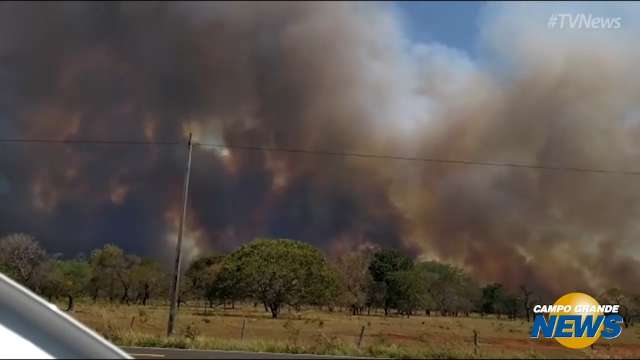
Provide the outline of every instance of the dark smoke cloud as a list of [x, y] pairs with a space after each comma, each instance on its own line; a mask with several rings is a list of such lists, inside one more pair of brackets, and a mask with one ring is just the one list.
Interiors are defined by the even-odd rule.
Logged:
[[[359, 92], [368, 81], [376, 81], [360, 69], [368, 63], [370, 50], [383, 63], [388, 62], [383, 46], [370, 31], [366, 18], [358, 19], [358, 6], [345, 5], [129, 4], [59, 4], [38, 6], [5, 4], [2, 9], [0, 59], [4, 93], [0, 104], [9, 137], [173, 140], [193, 130], [197, 141], [254, 145], [346, 149], [368, 143], [370, 102], [377, 100]], [[298, 238], [329, 249], [337, 239], [351, 238], [410, 248], [402, 243], [405, 231], [402, 213], [385, 193], [386, 181], [366, 168], [355, 168], [345, 161], [242, 151], [221, 152], [199, 148], [195, 150], [191, 201], [189, 245], [193, 250], [212, 248], [228, 250], [258, 235]], [[5, 145], [1, 165], [10, 175], [10, 183], [16, 186], [2, 210], [2, 232], [33, 231], [50, 248], [65, 251], [86, 251], [105, 242], [115, 242], [132, 251], [156, 252], [173, 239], [179, 210], [184, 150], [179, 148], [84, 145]], [[379, 10], [363, 7], [370, 17], [384, 18]], [[362, 179], [361, 191], [353, 190], [353, 179]], [[355, 46], [361, 50], [343, 53], [342, 49]], [[384, 93], [375, 96], [384, 103]]]
[[[638, 79], [635, 69], [640, 53], [631, 47], [638, 26], [626, 21], [618, 33], [553, 32], [545, 28], [551, 6], [489, 5], [481, 23], [480, 60], [474, 61], [462, 52], [439, 44], [415, 44], [405, 38], [401, 22], [391, 5], [326, 3], [292, 4], [179, 3], [123, 4], [4, 4], [0, 5], [0, 127], [3, 137], [174, 140], [192, 131], [198, 142], [298, 148], [620, 169], [636, 169], [639, 162]], [[636, 221], [640, 212], [640, 188], [635, 177], [342, 158], [325, 156], [195, 147], [187, 240], [190, 255], [209, 250], [227, 251], [256, 236], [295, 237], [334, 252], [371, 244], [401, 248], [421, 258], [442, 258], [467, 267], [479, 280], [500, 280], [513, 287], [525, 283], [544, 293], [635, 284], [640, 280]], [[113, 242], [135, 252], [165, 256], [171, 253], [180, 209], [184, 148], [166, 146], [42, 145], [0, 145], [0, 232], [33, 232], [49, 249], [71, 254]]]
[[4, 175], [0, 173], [0, 194], [4, 194], [3, 195], [8, 193], [11, 191], [8, 181]]

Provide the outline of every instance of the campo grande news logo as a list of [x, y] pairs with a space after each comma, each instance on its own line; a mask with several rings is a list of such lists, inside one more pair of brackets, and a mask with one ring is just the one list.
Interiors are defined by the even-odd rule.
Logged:
[[559, 343], [568, 348], [577, 349], [585, 348], [592, 345], [601, 337], [608, 340], [616, 338], [621, 335], [623, 319], [619, 314], [619, 305], [601, 305], [592, 297], [584, 293], [572, 292], [561, 297], [552, 305], [535, 305], [532, 311], [536, 314], [530, 336], [532, 338], [555, 338]]

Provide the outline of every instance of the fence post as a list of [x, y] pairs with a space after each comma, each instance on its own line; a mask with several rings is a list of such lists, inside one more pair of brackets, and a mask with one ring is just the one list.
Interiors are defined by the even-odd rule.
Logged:
[[361, 329], [361, 330], [358, 342], [358, 348], [360, 348], [362, 344], [363, 339], [365, 331], [366, 325], [363, 325]]
[[246, 323], [246, 319], [243, 319], [241, 331], [241, 341], [243, 341], [244, 340], [245, 332]]
[[475, 355], [478, 355], [479, 349], [478, 334], [476, 330], [474, 328], [473, 332], [473, 336], [474, 352]]

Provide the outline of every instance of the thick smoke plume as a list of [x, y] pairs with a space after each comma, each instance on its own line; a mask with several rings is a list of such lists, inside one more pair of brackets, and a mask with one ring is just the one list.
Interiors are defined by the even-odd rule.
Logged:
[[[90, 139], [174, 141], [193, 131], [196, 142], [400, 155], [436, 158], [640, 170], [639, 76], [636, 70], [640, 54], [633, 45], [639, 28], [623, 17], [623, 29], [607, 32], [554, 31], [545, 27], [552, 6], [489, 6], [480, 24], [476, 61], [461, 51], [434, 43], [417, 45], [405, 36], [401, 18], [391, 5], [323, 3], [299, 4], [45, 4], [40, 5], [0, 4], [0, 130], [3, 138]], [[300, 239], [335, 253], [369, 243], [400, 248], [422, 258], [438, 258], [464, 265], [480, 280], [498, 280], [513, 286], [525, 283], [547, 293], [637, 284], [640, 279], [639, 252], [640, 178], [631, 176], [353, 158], [305, 154], [195, 147], [187, 239], [192, 253], [211, 250], [226, 251], [259, 235]], [[49, 249], [71, 254], [114, 241], [128, 250], [165, 256], [171, 252], [180, 206], [184, 148], [179, 146], [0, 144], [0, 234], [17, 231], [34, 233]]]

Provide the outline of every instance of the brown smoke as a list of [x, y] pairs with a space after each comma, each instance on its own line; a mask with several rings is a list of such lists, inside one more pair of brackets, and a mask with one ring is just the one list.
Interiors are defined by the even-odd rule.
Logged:
[[[639, 169], [638, 76], [634, 74], [640, 55], [632, 46], [633, 28], [610, 34], [553, 33], [546, 29], [545, 16], [528, 16], [530, 10], [497, 6], [489, 9], [480, 40], [486, 61], [476, 63], [462, 53], [438, 44], [414, 44], [406, 38], [392, 5], [331, 3], [291, 4], [232, 3], [180, 4], [0, 4], [0, 129], [4, 137], [82, 139], [176, 140], [192, 130], [197, 142], [402, 155], [616, 169]], [[469, 268], [480, 280], [498, 280], [514, 286], [525, 283], [548, 293], [634, 284], [640, 280], [635, 220], [640, 210], [640, 185], [630, 176], [439, 164], [199, 147], [195, 148], [188, 237], [193, 254], [200, 249], [228, 250], [258, 235], [297, 238], [335, 252], [370, 243], [401, 248], [419, 257], [447, 259]], [[0, 145], [0, 232], [34, 232], [51, 250], [87, 251], [106, 242], [116, 242], [131, 251], [162, 254], [170, 251], [179, 209], [184, 148], [168, 146], [40, 145]]]

